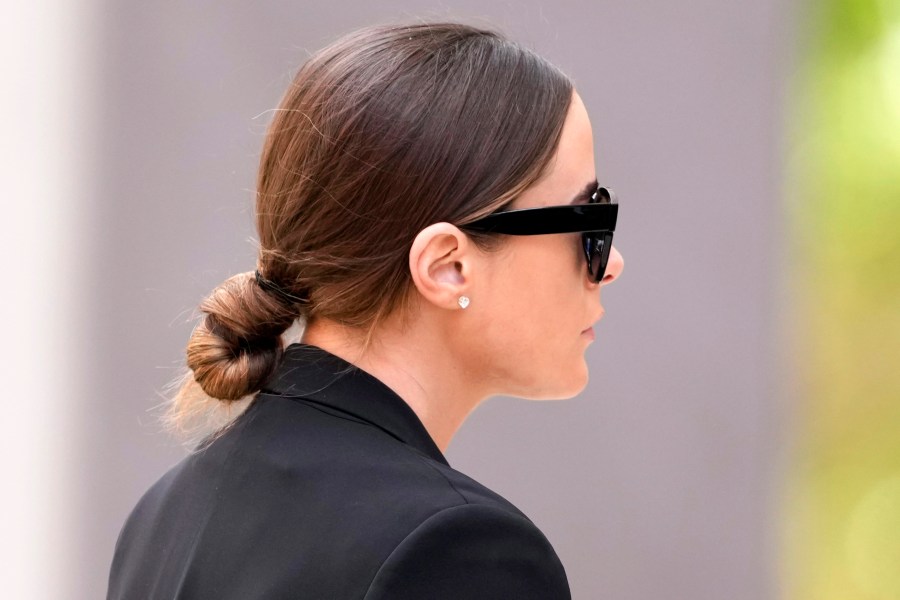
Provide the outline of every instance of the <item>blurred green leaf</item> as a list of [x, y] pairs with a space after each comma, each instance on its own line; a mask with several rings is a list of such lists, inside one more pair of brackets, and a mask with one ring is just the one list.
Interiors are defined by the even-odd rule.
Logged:
[[800, 355], [794, 358], [802, 377], [801, 429], [788, 492], [786, 570], [789, 598], [815, 600], [900, 599], [900, 458], [900, 2], [896, 0], [831, 0], [809, 5], [810, 42], [801, 71], [792, 87], [790, 152], [788, 158], [788, 215], [795, 253], [790, 272], [797, 298], [795, 337]]

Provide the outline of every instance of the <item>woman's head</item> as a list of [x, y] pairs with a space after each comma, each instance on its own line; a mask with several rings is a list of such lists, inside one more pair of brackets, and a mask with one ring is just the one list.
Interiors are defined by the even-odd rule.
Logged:
[[[531, 235], [508, 235], [498, 247], [486, 253], [472, 243], [466, 229], [442, 222], [427, 227], [416, 237], [409, 258], [421, 312], [428, 313], [431, 326], [426, 338], [442, 340], [427, 347], [466, 382], [475, 399], [499, 394], [534, 399], [567, 398], [580, 392], [589, 379], [584, 350], [594, 338], [593, 326], [603, 315], [599, 288], [615, 280], [623, 269], [623, 258], [612, 247], [603, 277], [589, 269], [581, 231], [550, 234], [559, 228], [547, 215], [575, 215], [571, 228], [586, 226], [585, 215], [593, 219], [588, 227], [615, 228], [615, 206], [598, 201], [591, 123], [579, 95], [574, 95], [552, 159], [543, 171], [541, 178], [518, 195], [509, 208], [515, 212], [491, 215], [492, 222], [526, 213], [540, 218], [529, 227]], [[454, 305], [461, 295], [469, 299], [464, 310]]]
[[[294, 298], [271, 293], [249, 274], [238, 275], [221, 285], [200, 307], [208, 316], [197, 328], [188, 347], [188, 363], [206, 394], [229, 401], [256, 391], [277, 363], [281, 348], [278, 336], [299, 315], [311, 321], [325, 319], [366, 332], [405, 307], [411, 285], [410, 250], [419, 233], [433, 223], [465, 224], [508, 204], [542, 177], [555, 153], [573, 97], [572, 84], [563, 74], [541, 58], [489, 31], [458, 24], [420, 24], [366, 29], [350, 35], [317, 53], [300, 69], [273, 117], [262, 154], [257, 187], [257, 226], [260, 244], [258, 267], [261, 276]], [[472, 245], [484, 249], [497, 239], [469, 234]]]

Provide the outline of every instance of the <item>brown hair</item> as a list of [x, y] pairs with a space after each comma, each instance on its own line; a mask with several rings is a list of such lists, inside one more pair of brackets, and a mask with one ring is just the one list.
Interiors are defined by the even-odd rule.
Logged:
[[[500, 208], [540, 178], [555, 152], [572, 95], [571, 81], [544, 59], [490, 31], [461, 24], [447, 23], [373, 27], [354, 32], [315, 54], [296, 74], [269, 126], [261, 158], [256, 195], [256, 221], [260, 245], [257, 272], [291, 296], [275, 293], [249, 272], [226, 280], [199, 307], [207, 315], [195, 330], [187, 347], [187, 362], [195, 380], [210, 397], [231, 401], [257, 392], [278, 363], [282, 349], [281, 334], [298, 318], [327, 318], [367, 332], [403, 304], [411, 281], [407, 257], [415, 234], [430, 224], [443, 221], [460, 225]], [[175, 423], [193, 400], [185, 385], [173, 409]]]

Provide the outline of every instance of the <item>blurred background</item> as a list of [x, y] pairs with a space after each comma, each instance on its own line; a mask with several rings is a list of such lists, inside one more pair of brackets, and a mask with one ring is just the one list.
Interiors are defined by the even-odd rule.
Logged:
[[417, 19], [450, 19], [494, 26], [547, 57], [572, 76], [593, 120], [599, 181], [616, 189], [622, 205], [616, 243], [628, 265], [621, 280], [603, 291], [606, 314], [590, 352], [591, 382], [580, 398], [556, 404], [493, 399], [477, 410], [450, 445], [449, 463], [511, 499], [543, 529], [565, 563], [575, 599], [887, 600], [900, 598], [900, 0], [696, 0], [692, 3], [587, 1], [388, 0], [383, 2], [130, 2], [37, 0], [8, 7], [0, 24], [4, 129], [0, 142], [5, 199], [0, 242], [7, 266], [2, 305], [10, 334], [2, 351], [6, 387], [0, 449], [7, 478], [1, 500], [3, 595], [10, 598], [102, 598], [118, 530], [139, 496], [186, 451], [157, 422], [168, 384], [179, 375], [196, 304], [229, 275], [254, 268], [253, 193], [256, 164], [268, 118], [298, 66], [317, 49], [357, 26]]
[[848, 599], [900, 599], [900, 3], [896, 0], [828, 0], [810, 4], [800, 32], [806, 39], [799, 49], [797, 72], [787, 82], [791, 90], [786, 110], [785, 133], [787, 137], [785, 201], [789, 253], [785, 273], [792, 289], [788, 331], [797, 392], [785, 397], [795, 414], [790, 433], [793, 450], [787, 465], [783, 528], [785, 553], [781, 556], [787, 598]]

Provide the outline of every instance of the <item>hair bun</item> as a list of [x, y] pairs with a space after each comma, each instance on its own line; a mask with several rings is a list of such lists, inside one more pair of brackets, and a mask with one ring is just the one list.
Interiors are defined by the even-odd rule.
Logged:
[[282, 351], [281, 335], [293, 322], [297, 316], [295, 309], [263, 290], [256, 284], [254, 274], [250, 272], [233, 276], [218, 287], [200, 304], [200, 310], [207, 314], [205, 318], [195, 329], [187, 347], [187, 365], [193, 372], [195, 380], [209, 396], [223, 400], [236, 400], [259, 390], [278, 364]]

